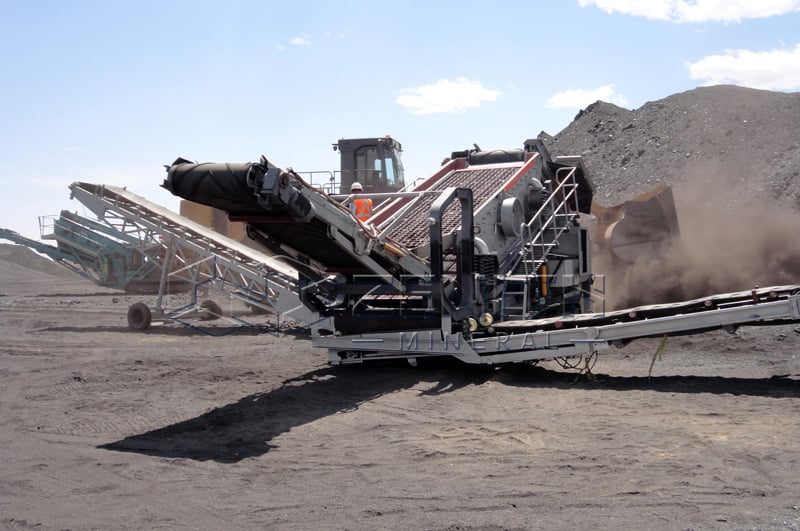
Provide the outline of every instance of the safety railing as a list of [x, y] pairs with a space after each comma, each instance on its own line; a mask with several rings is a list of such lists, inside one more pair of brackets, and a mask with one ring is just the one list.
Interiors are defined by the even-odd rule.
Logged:
[[555, 176], [557, 184], [528, 222], [522, 224], [519, 245], [510, 254], [510, 259], [502, 266], [502, 270], [508, 272], [503, 283], [501, 315], [504, 319], [512, 317], [524, 318], [533, 296], [534, 284], [529, 281], [542, 273], [542, 268], [558, 245], [561, 235], [571, 227], [579, 214], [575, 168], [562, 168], [557, 171]]
[[520, 274], [528, 276], [537, 274], [542, 266], [547, 260], [552, 250], [557, 247], [560, 236], [572, 226], [574, 221], [579, 215], [578, 205], [577, 184], [575, 173], [575, 168], [563, 168], [556, 172], [556, 180], [558, 184], [546, 198], [540, 207], [527, 223], [521, 225], [520, 245], [511, 256], [511, 261], [504, 267], [505, 271], [513, 272], [519, 270]]

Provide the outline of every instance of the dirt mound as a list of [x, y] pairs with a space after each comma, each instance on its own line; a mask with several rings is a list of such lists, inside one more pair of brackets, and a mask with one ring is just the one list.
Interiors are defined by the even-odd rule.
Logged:
[[97, 289], [93, 283], [68, 270], [62, 266], [24, 246], [18, 245], [0, 244], [0, 296], [37, 295], [67, 293], [82, 293]]
[[0, 260], [4, 266], [13, 268], [17, 265], [20, 269], [37, 271], [46, 274], [60, 277], [73, 279], [78, 277], [76, 275], [54, 261], [35, 252], [27, 247], [20, 245], [0, 244]]
[[723, 203], [746, 205], [754, 195], [800, 209], [800, 106], [800, 93], [782, 93], [731, 86], [701, 87], [646, 104], [635, 110], [627, 110], [608, 103], [596, 102], [579, 113], [571, 124], [554, 137], [541, 134], [553, 155], [582, 155], [598, 189], [596, 201], [604, 205], [614, 204], [663, 184], [675, 185], [678, 189], [699, 185], [710, 189], [711, 199]]

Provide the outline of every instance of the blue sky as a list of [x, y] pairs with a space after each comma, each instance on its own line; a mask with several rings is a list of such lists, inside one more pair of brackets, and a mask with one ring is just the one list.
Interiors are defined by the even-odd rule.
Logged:
[[649, 0], [534, 0], [485, 3], [410, 0], [387, 3], [363, 1], [130, 0], [0, 0], [0, 226], [33, 238], [39, 237], [38, 217], [65, 209], [82, 212], [82, 204], [69, 199], [68, 185], [75, 180], [122, 186], [176, 211], [179, 200], [158, 187], [165, 175], [163, 166], [179, 156], [198, 161], [251, 161], [263, 154], [278, 165], [302, 171], [337, 169], [338, 160], [330, 145], [340, 138], [391, 135], [403, 143], [406, 181], [432, 173], [449, 152], [478, 144], [485, 149], [517, 147], [543, 130], [554, 135], [568, 125], [579, 110], [599, 99], [630, 109], [698, 86], [723, 83], [788, 92], [800, 92], [800, 0]]

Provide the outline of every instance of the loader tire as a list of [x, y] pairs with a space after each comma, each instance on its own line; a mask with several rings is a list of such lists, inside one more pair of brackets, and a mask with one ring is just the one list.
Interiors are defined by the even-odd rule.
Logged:
[[150, 326], [152, 318], [152, 314], [150, 308], [144, 303], [139, 302], [130, 306], [127, 313], [127, 319], [130, 329], [138, 331], [142, 331], [148, 329]]
[[211, 300], [205, 300], [200, 304], [201, 312], [200, 320], [207, 321], [219, 319], [223, 313], [221, 308], [215, 301]]

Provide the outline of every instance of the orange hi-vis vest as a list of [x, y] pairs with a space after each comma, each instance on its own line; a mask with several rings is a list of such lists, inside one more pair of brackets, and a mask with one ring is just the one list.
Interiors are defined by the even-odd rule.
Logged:
[[372, 211], [372, 200], [367, 198], [368, 199], [360, 199], [358, 198], [353, 201], [354, 206], [355, 214], [358, 219], [362, 221], [366, 221], [371, 215]]

